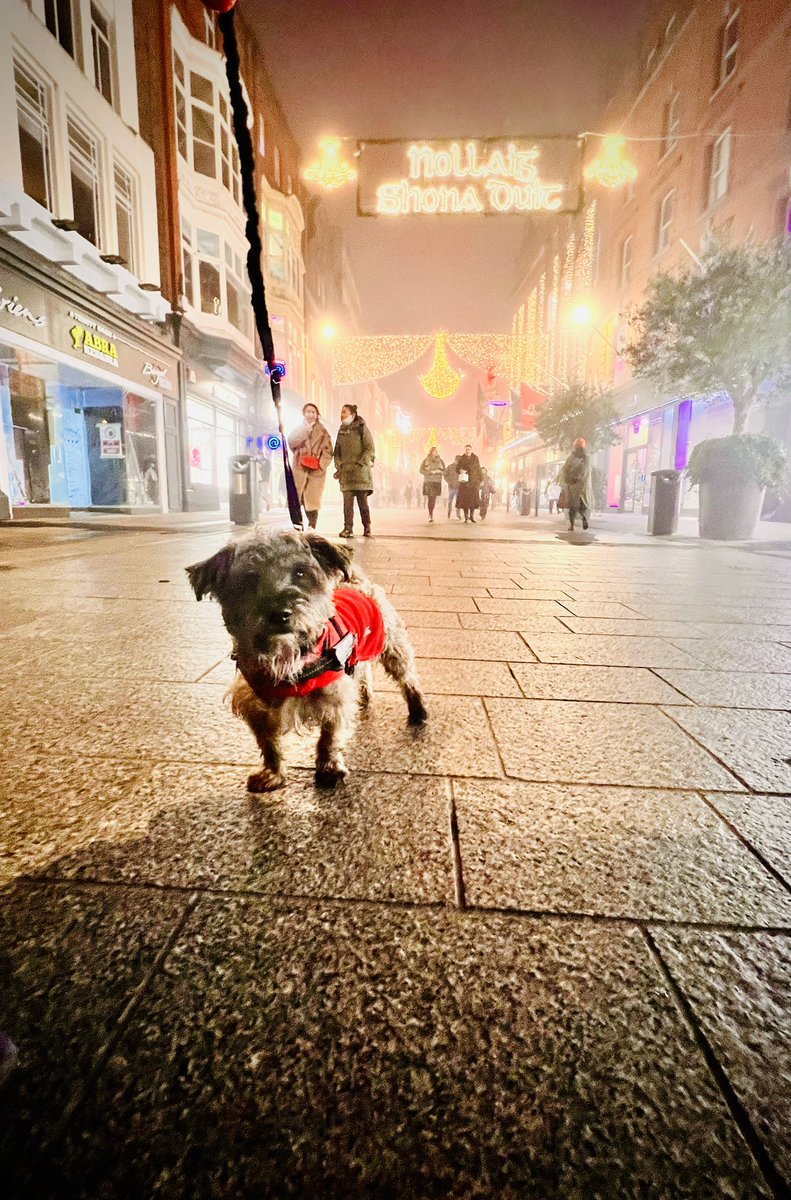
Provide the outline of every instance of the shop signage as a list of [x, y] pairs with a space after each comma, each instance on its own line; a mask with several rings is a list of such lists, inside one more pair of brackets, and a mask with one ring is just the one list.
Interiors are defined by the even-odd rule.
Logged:
[[579, 211], [582, 198], [582, 141], [577, 137], [509, 138], [406, 142], [387, 140], [359, 143], [358, 208], [359, 215], [445, 215], [456, 214], [519, 215], [532, 212], [567, 213]]
[[74, 349], [79, 351], [83, 354], [115, 367], [118, 367], [118, 353], [117, 344], [104, 335], [93, 330], [87, 329], [82, 325], [73, 325], [70, 330]]
[[12, 316], [39, 328], [46, 324], [46, 315], [36, 315], [20, 301], [18, 295], [3, 295], [3, 289], [0, 285], [0, 312], [4, 312]]
[[150, 380], [153, 385], [161, 390], [172, 392], [173, 386], [168, 374], [168, 368], [156, 364], [146, 360], [142, 373]]
[[100, 442], [100, 458], [105, 459], [120, 459], [124, 457], [121, 423], [102, 423], [98, 426]]

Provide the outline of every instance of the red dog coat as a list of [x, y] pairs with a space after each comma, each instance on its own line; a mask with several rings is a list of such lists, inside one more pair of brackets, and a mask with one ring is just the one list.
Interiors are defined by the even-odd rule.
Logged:
[[[288, 682], [272, 684], [262, 670], [242, 673], [260, 699], [284, 698], [302, 696], [329, 685], [351, 671], [356, 663], [377, 659], [385, 647], [386, 637], [383, 617], [379, 607], [371, 598], [351, 588], [340, 587], [334, 592], [335, 616], [330, 618], [316, 647], [305, 659], [303, 670], [297, 678]], [[353, 648], [345, 661], [338, 661], [333, 652], [349, 634], [353, 637]], [[321, 670], [322, 662], [326, 657], [326, 669]]]

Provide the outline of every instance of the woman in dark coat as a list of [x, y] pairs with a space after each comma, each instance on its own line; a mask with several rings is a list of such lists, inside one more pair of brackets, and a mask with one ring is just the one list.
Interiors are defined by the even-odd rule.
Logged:
[[433, 446], [428, 454], [420, 465], [420, 473], [423, 477], [423, 494], [427, 499], [429, 522], [433, 524], [433, 516], [437, 498], [441, 495], [442, 485], [445, 469], [445, 464], [439, 455], [437, 447]]
[[472, 447], [467, 445], [463, 454], [457, 458], [456, 462], [459, 478], [457, 500], [457, 508], [463, 510], [465, 515], [465, 522], [475, 523], [474, 512], [480, 505], [479, 490], [481, 475], [481, 469], [479, 459], [472, 451]]
[[577, 513], [581, 514], [583, 530], [589, 529], [587, 515], [590, 510], [592, 493], [590, 460], [584, 438], [578, 438], [571, 453], [566, 460], [561, 470], [560, 480], [566, 497], [571, 532], [574, 530]]
[[335, 472], [343, 494], [344, 526], [339, 536], [347, 538], [353, 536], [354, 502], [356, 497], [363, 526], [364, 537], [371, 537], [371, 521], [368, 499], [373, 490], [373, 476], [372, 469], [375, 459], [375, 447], [372, 435], [362, 417], [358, 415], [356, 405], [347, 404], [341, 408], [341, 426], [338, 433], [334, 450]]

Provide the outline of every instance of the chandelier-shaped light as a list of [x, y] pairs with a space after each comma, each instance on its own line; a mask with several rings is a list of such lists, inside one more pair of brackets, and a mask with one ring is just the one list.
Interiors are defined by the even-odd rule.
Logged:
[[326, 138], [319, 143], [320, 155], [319, 159], [308, 167], [304, 173], [304, 178], [323, 187], [328, 190], [336, 190], [349, 182], [353, 182], [357, 177], [357, 171], [340, 157], [341, 141], [336, 138]]
[[596, 182], [609, 189], [615, 189], [631, 182], [638, 176], [638, 168], [624, 154], [625, 138], [612, 135], [603, 138], [599, 156], [592, 161], [585, 170], [585, 178]]
[[420, 382], [427, 393], [435, 399], [447, 399], [457, 391], [463, 376], [453, 368], [448, 359], [445, 345], [446, 337], [445, 333], [437, 333], [435, 343], [435, 351], [432, 365], [427, 374], [419, 377]]

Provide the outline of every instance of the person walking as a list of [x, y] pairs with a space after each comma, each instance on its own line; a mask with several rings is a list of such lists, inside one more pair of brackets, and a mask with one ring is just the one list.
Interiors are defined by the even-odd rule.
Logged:
[[486, 468], [481, 468], [480, 495], [480, 520], [485, 519], [491, 502], [496, 489], [492, 480]]
[[307, 403], [302, 408], [303, 422], [288, 436], [288, 444], [294, 455], [294, 478], [301, 504], [305, 511], [310, 529], [315, 529], [322, 500], [326, 479], [326, 473], [333, 456], [332, 437], [321, 421], [319, 410], [315, 404]]
[[564, 463], [561, 472], [561, 481], [565, 494], [568, 507], [569, 529], [573, 532], [577, 513], [581, 515], [583, 529], [587, 530], [589, 526], [587, 515], [590, 510], [591, 498], [591, 465], [584, 438], [577, 438], [571, 453]]
[[413, 500], [415, 492], [413, 485], [410, 480], [407, 484], [404, 490], [404, 496], [407, 509], [411, 510]]
[[473, 453], [471, 445], [466, 445], [463, 454], [456, 459], [459, 481], [458, 486], [457, 507], [463, 511], [465, 516], [465, 522], [475, 523], [474, 512], [479, 506], [479, 488], [481, 476], [481, 468], [478, 456]]
[[545, 495], [548, 503], [549, 515], [553, 515], [553, 510], [558, 504], [561, 492], [561, 486], [557, 476], [548, 480], [545, 487]]
[[368, 499], [373, 489], [373, 466], [375, 459], [375, 447], [372, 435], [363, 418], [359, 416], [355, 405], [347, 404], [341, 408], [341, 423], [334, 448], [335, 476], [338, 480], [343, 496], [344, 525], [339, 536], [346, 538], [353, 537], [354, 503], [356, 498], [365, 537], [371, 537], [371, 520]]
[[[446, 468], [445, 477], [448, 487], [448, 495], [447, 516], [449, 520], [453, 509], [456, 503], [458, 491], [458, 469], [457, 465], [458, 459], [458, 455], [453, 463]], [[460, 520], [460, 510], [456, 508], [457, 516]]]
[[424, 459], [419, 468], [420, 473], [423, 477], [423, 494], [426, 498], [429, 518], [429, 523], [433, 523], [436, 501], [441, 496], [442, 484], [446, 468], [436, 446], [432, 446], [428, 454]]

